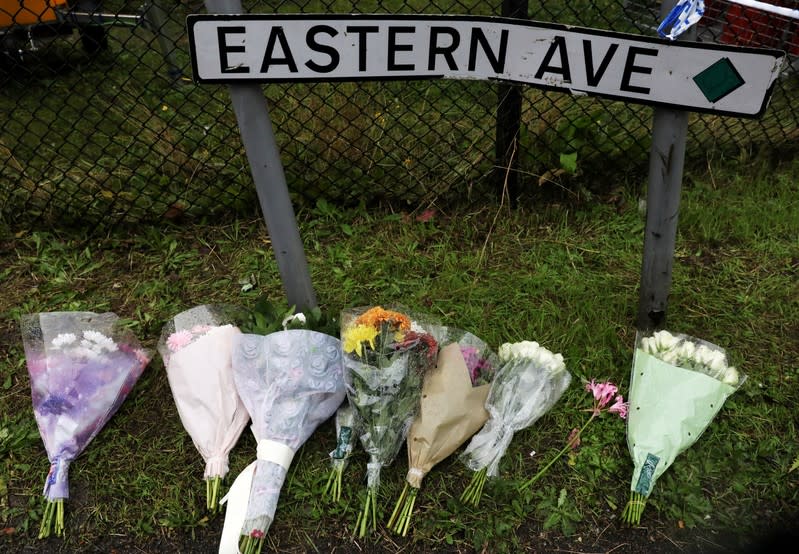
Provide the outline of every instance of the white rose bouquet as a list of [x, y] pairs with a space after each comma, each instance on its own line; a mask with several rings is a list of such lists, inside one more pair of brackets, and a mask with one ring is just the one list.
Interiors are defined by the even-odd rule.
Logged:
[[631, 497], [622, 514], [622, 519], [628, 524], [638, 524], [647, 500], [658, 477], [669, 467], [677, 456], [696, 442], [718, 412], [727, 398], [743, 384], [747, 377], [729, 364], [725, 350], [711, 343], [688, 336], [663, 330], [650, 335], [637, 337], [632, 371], [627, 436], [628, 446], [634, 465], [631, 487]]
[[486, 478], [497, 476], [501, 459], [507, 450], [515, 432], [531, 426], [554, 406], [571, 383], [571, 375], [566, 369], [563, 356], [552, 352], [533, 341], [523, 341], [515, 343], [503, 343], [499, 349], [500, 365], [492, 382], [485, 405], [489, 417], [480, 431], [474, 435], [459, 459], [475, 473], [470, 483], [461, 496], [462, 501], [475, 506], [479, 504]]

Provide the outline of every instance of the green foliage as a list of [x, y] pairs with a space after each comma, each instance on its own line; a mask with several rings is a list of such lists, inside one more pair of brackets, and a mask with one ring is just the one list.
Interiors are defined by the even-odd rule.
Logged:
[[337, 337], [340, 331], [337, 318], [328, 316], [317, 306], [299, 313], [294, 306], [288, 307], [285, 302], [281, 303], [270, 300], [267, 295], [260, 296], [248, 312], [244, 322], [240, 327], [244, 332], [264, 335], [285, 329], [306, 329], [325, 333]]
[[547, 491], [545, 495], [545, 499], [538, 504], [536, 508], [543, 519], [543, 530], [557, 529], [561, 531], [565, 536], [569, 536], [575, 533], [578, 523], [582, 521], [582, 517], [578, 509], [572, 500], [568, 497], [568, 492], [566, 488], [562, 488], [556, 496], [552, 487], [547, 487]]

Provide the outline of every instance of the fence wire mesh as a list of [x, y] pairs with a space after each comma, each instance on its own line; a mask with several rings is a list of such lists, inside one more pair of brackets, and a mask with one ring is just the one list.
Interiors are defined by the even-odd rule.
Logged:
[[[51, 225], [97, 228], [168, 220], [257, 215], [258, 204], [226, 86], [193, 84], [185, 25], [186, 14], [206, 12], [201, 0], [0, 0], [0, 174], [0, 218], [11, 229]], [[384, 203], [410, 210], [434, 202], [478, 201], [496, 192], [508, 157], [496, 149], [503, 130], [497, 107], [511, 89], [521, 94], [521, 127], [514, 147], [520, 191], [534, 191], [546, 187], [608, 187], [627, 178], [644, 178], [648, 164], [652, 114], [651, 107], [481, 81], [434, 81], [270, 84], [263, 87], [293, 200], [299, 208], [323, 200], [341, 205]], [[419, 13], [525, 17], [529, 19], [654, 36], [661, 2], [640, 0], [503, 1], [301, 1], [243, 3], [250, 13]], [[792, 103], [797, 86], [796, 64], [789, 64], [778, 82], [765, 117], [750, 119], [691, 114], [687, 163], [703, 161], [707, 156], [756, 150], [780, 156], [792, 153], [798, 131], [797, 108]], [[698, 31], [698, 41], [784, 49], [792, 63], [799, 55], [799, 21], [724, 1], [708, 0]], [[779, 5], [796, 8], [798, 2], [780, 1]]]

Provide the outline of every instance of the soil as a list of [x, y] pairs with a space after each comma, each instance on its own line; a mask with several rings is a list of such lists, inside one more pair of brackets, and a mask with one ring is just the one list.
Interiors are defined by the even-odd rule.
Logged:
[[[662, 522], [654, 522], [646, 526], [630, 528], [612, 522], [603, 528], [590, 527], [579, 534], [568, 537], [556, 532], [542, 532], [536, 524], [518, 529], [519, 552], [542, 554], [735, 554], [766, 554], [795, 552], [796, 540], [799, 536], [795, 527], [779, 527], [755, 537], [735, 537], [730, 533], [709, 530], [683, 529]], [[192, 532], [171, 533], [145, 539], [136, 539], [122, 535], [110, 536], [90, 544], [69, 545], [70, 541], [54, 538], [24, 543], [7, 534], [9, 542], [3, 546], [0, 538], [0, 553], [62, 554], [69, 553], [140, 554], [204, 554], [217, 552], [223, 518], [218, 518], [206, 527]], [[417, 553], [467, 554], [492, 554], [499, 551], [488, 546], [479, 551], [466, 547], [441, 544], [426, 544], [383, 534], [365, 541], [352, 538], [336, 540], [329, 536], [320, 538], [311, 545], [310, 536], [300, 540], [295, 533], [294, 545], [288, 537], [272, 537], [264, 553], [380, 554]]]

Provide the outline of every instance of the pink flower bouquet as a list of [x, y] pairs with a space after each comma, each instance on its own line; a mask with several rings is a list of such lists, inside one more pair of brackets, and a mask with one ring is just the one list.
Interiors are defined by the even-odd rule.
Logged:
[[71, 312], [47, 312], [22, 316], [21, 329], [28, 371], [30, 375], [34, 415], [51, 465], [44, 487], [46, 505], [38, 538], [49, 537], [53, 521], [55, 534], [62, 537], [64, 529], [64, 500], [69, 497], [68, 474], [69, 465], [87, 446], [119, 408], [150, 360], [150, 354], [142, 348], [133, 334], [119, 325], [117, 316], [113, 313]]
[[164, 362], [173, 396], [182, 423], [205, 462], [206, 500], [208, 510], [217, 510], [220, 484], [228, 472], [229, 453], [239, 438], [250, 417], [236, 390], [232, 367], [232, 347], [234, 338], [242, 333], [234, 323], [239, 315], [234, 307], [221, 305], [201, 305], [175, 315], [163, 328], [158, 348]]

